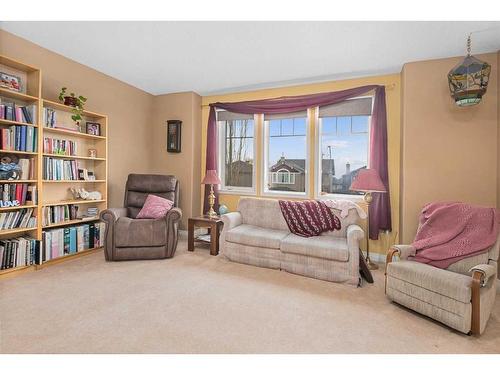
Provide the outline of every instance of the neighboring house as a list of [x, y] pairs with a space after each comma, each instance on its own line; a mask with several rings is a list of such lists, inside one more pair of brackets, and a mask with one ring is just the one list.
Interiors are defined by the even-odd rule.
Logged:
[[334, 193], [353, 194], [360, 194], [362, 193], [354, 192], [349, 189], [353, 180], [361, 169], [366, 169], [366, 165], [353, 171], [350, 170], [350, 163], [346, 163], [346, 173], [339, 178], [333, 177], [332, 185], [333, 189], [331, 190], [324, 190], [322, 191]]
[[301, 192], [305, 191], [305, 159], [286, 159], [283, 155], [277, 163], [270, 167], [269, 172], [268, 185], [270, 190], [290, 191]]
[[[286, 159], [283, 155], [277, 163], [270, 167], [269, 172], [268, 186], [270, 190], [305, 192], [305, 159]], [[361, 169], [365, 169], [366, 165], [353, 171], [350, 170], [350, 163], [346, 163], [346, 173], [337, 179], [335, 176], [335, 163], [334, 159], [322, 159], [322, 171], [321, 188], [323, 193], [333, 193], [358, 194], [349, 190], [351, 184], [353, 179]]]

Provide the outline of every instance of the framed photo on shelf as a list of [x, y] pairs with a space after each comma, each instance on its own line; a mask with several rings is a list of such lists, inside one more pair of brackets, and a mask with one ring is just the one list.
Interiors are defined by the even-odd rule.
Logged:
[[180, 153], [181, 151], [181, 127], [182, 121], [178, 120], [167, 120], [167, 152]]
[[86, 133], [90, 135], [93, 135], [100, 136], [100, 123], [92, 122], [86, 122]]
[[4, 72], [0, 72], [0, 87], [3, 88], [18, 92], [21, 92], [21, 78], [12, 74], [6, 73]]

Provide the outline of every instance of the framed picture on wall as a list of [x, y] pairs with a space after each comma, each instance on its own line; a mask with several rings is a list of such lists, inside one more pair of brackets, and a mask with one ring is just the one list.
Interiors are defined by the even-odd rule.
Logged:
[[181, 151], [181, 127], [182, 121], [178, 120], [167, 120], [167, 152], [180, 153]]

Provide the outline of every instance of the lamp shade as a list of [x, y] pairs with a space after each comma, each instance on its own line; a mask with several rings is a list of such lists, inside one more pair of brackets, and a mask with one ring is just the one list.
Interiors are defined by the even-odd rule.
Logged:
[[202, 182], [202, 184], [210, 184], [217, 185], [221, 184], [221, 181], [217, 174], [217, 171], [215, 170], [208, 170]]
[[349, 189], [353, 191], [370, 192], [380, 192], [382, 193], [387, 191], [378, 173], [373, 169], [361, 169], [353, 181]]

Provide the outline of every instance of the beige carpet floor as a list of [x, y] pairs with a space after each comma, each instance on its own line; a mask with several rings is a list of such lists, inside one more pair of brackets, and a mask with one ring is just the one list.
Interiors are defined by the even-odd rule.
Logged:
[[466, 336], [390, 302], [384, 296], [382, 270], [375, 273], [375, 284], [364, 284], [362, 288], [355, 288], [276, 271], [228, 262], [220, 257], [211, 257], [206, 248], [197, 248], [193, 254], [186, 251], [186, 242], [181, 240], [176, 256], [169, 260], [121, 262], [105, 262], [101, 252], [25, 274], [0, 280], [0, 352], [5, 353], [500, 353], [500, 295], [484, 335], [479, 338]]

